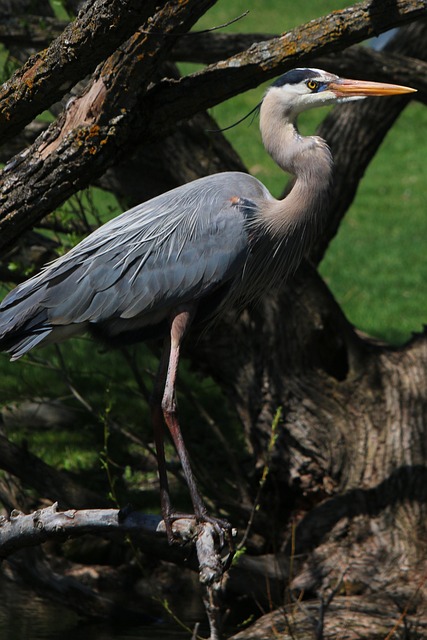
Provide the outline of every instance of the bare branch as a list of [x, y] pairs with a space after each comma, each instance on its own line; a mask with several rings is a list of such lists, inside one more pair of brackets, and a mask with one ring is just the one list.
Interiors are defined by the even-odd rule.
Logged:
[[[26, 515], [16, 511], [12, 512], [9, 519], [5, 518], [0, 519], [0, 558], [5, 558], [20, 549], [41, 544], [49, 540], [63, 540], [90, 533], [94, 535], [108, 535], [115, 534], [124, 538], [127, 534], [137, 538], [142, 535], [154, 539], [160, 535], [167, 547], [166, 532], [162, 518], [156, 515], [148, 515], [132, 511], [127, 514], [116, 509], [74, 510], [59, 512], [57, 502], [51, 506]], [[227, 566], [223, 563], [219, 550], [219, 542], [214, 526], [208, 523], [197, 524], [195, 519], [182, 517], [172, 522], [172, 529], [177, 542], [184, 543], [195, 542], [199, 566], [199, 577], [204, 595], [204, 600], [211, 630], [211, 639], [220, 639], [221, 615], [220, 600], [222, 579]]]
[[[209, 108], [272, 77], [316, 56], [338, 51], [351, 45], [427, 14], [427, 7], [425, 1], [385, 0], [380, 3], [373, 1], [366, 1], [310, 22], [280, 36], [259, 44], [255, 44], [243, 52], [216, 64], [209, 66], [200, 72], [182, 79], [179, 83], [165, 82], [154, 88], [144, 105], [154, 116], [151, 122], [150, 135], [163, 135], [172, 120], [193, 115], [196, 111]], [[188, 100], [190, 94], [193, 98], [190, 105]]]
[[[162, 521], [161, 517], [154, 515], [145, 515], [136, 512], [132, 512], [122, 519], [118, 509], [97, 509], [58, 511], [58, 503], [51, 506], [37, 511], [29, 515], [25, 515], [18, 511], [13, 511], [8, 519], [3, 517], [0, 523], [0, 557], [4, 558], [19, 549], [41, 544], [47, 540], [64, 539], [90, 533], [101, 535], [114, 531], [123, 535], [138, 532], [156, 533], [162, 531], [160, 524]], [[194, 520], [182, 520], [174, 522], [174, 531], [185, 539], [189, 539], [193, 534]]]

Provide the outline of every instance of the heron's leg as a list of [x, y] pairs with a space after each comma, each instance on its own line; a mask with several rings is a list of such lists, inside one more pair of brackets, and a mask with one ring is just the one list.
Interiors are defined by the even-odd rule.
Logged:
[[169, 540], [172, 541], [173, 535], [171, 527], [171, 516], [172, 512], [171, 507], [164, 446], [164, 432], [162, 404], [162, 399], [164, 391], [170, 353], [170, 337], [168, 336], [165, 340], [163, 349], [150, 401], [151, 412], [157, 458], [160, 489], [160, 494], [162, 515], [165, 523], [166, 531]]
[[181, 343], [191, 323], [192, 318], [192, 314], [191, 310], [184, 310], [176, 313], [171, 322], [169, 363], [165, 383], [162, 404], [163, 415], [169, 430], [179, 457], [185, 478], [188, 486], [194, 509], [195, 514], [197, 519], [202, 520], [206, 517], [206, 508], [199, 492], [191, 467], [187, 450], [184, 443], [179, 423], [176, 404], [175, 389], [176, 379], [179, 361]]
[[[169, 541], [173, 541], [173, 534], [171, 526], [172, 520], [180, 516], [172, 511], [170, 503], [164, 450], [161, 414], [162, 413], [178, 454], [193, 504], [195, 516], [198, 521], [212, 523], [216, 529], [222, 545], [224, 541], [224, 529], [231, 549], [232, 545], [230, 534], [232, 528], [227, 521], [209, 516], [202, 498], [197, 487], [196, 481], [191, 469], [188, 452], [185, 446], [179, 424], [176, 404], [175, 389], [176, 379], [179, 361], [181, 343], [190, 325], [194, 312], [194, 307], [178, 311], [173, 317], [171, 323], [170, 339], [166, 340], [152, 398], [152, 413], [155, 431], [155, 438], [158, 460], [160, 484], [161, 488], [162, 512]], [[161, 404], [159, 400], [160, 394], [162, 394]]]

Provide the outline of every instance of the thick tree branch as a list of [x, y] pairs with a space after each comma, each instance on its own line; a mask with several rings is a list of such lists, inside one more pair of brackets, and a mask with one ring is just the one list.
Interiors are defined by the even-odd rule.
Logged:
[[46, 49], [32, 56], [0, 89], [0, 137], [3, 142], [16, 133], [36, 116], [62, 97], [76, 82], [89, 73], [127, 38], [152, 14], [157, 4], [154, 0], [142, 3], [138, 0], [97, 0], [93, 3], [88, 2], [75, 21], [68, 25], [62, 34]]
[[[375, 50], [365, 46], [358, 46], [354, 45], [340, 52], [339, 56], [331, 54], [307, 60], [307, 64], [327, 69], [342, 76], [355, 77], [359, 74], [368, 80], [376, 80], [380, 78], [385, 81], [416, 87], [419, 92], [417, 100], [427, 101], [427, 64], [421, 60], [386, 52]], [[219, 33], [195, 34], [190, 33], [187, 37], [179, 39], [172, 50], [172, 57], [176, 60], [212, 64], [232, 56], [248, 48], [254, 43], [264, 42], [272, 39], [271, 35], [258, 33], [246, 34], [227, 34]]]
[[[128, 534], [137, 542], [140, 537], [155, 539], [160, 534], [164, 544], [167, 548], [166, 531], [161, 517], [133, 512], [127, 514], [114, 509], [105, 509], [59, 512], [57, 503], [49, 507], [39, 510], [27, 516], [17, 511], [12, 512], [9, 519], [5, 518], [0, 519], [0, 558], [4, 559], [16, 551], [30, 546], [39, 545], [47, 541], [63, 540], [87, 534], [98, 535], [116, 535], [124, 539]], [[194, 519], [180, 518], [171, 523], [175, 538], [182, 544], [194, 542], [196, 548], [199, 570], [199, 579], [204, 595], [204, 600], [211, 630], [211, 639], [220, 638], [221, 612], [219, 600], [221, 592], [221, 582], [226, 566], [220, 557], [218, 539], [214, 526], [208, 523], [198, 524]]]
[[[61, 540], [90, 533], [98, 535], [117, 533], [124, 537], [131, 533], [148, 533], [155, 534], [159, 532], [165, 533], [165, 529], [161, 527], [162, 519], [158, 516], [132, 512], [125, 517], [121, 517], [118, 509], [95, 509], [59, 511], [57, 503], [28, 515], [15, 511], [11, 513], [9, 519], [3, 517], [0, 521], [0, 557], [4, 558], [20, 549], [41, 544], [48, 540]], [[194, 535], [194, 520], [180, 520], [178, 525], [174, 523], [175, 531], [180, 533], [183, 540], [191, 539]]]

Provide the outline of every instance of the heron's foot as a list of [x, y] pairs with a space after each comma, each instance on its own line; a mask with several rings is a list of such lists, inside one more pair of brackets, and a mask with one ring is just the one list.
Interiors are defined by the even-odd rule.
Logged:
[[199, 524], [207, 523], [212, 525], [219, 540], [221, 550], [225, 545], [226, 540], [230, 548], [232, 545], [232, 527], [230, 523], [225, 519], [215, 517], [210, 515], [206, 512], [202, 512], [201, 514], [197, 514], [194, 516]]
[[169, 544], [182, 543], [186, 541], [185, 538], [184, 528], [181, 535], [176, 529], [174, 532], [172, 525], [175, 522], [179, 520], [190, 520], [198, 522], [198, 518], [192, 513], [187, 513], [172, 511], [173, 510], [163, 513], [163, 519], [168, 540]]
[[223, 572], [227, 571], [230, 567], [236, 551], [233, 539], [233, 529], [231, 524], [225, 519], [215, 517], [211, 516], [205, 512], [195, 517], [200, 524], [207, 523], [212, 525], [219, 541], [219, 550], [223, 549], [227, 544], [228, 548], [228, 553], [222, 560]]
[[199, 524], [207, 523], [213, 526], [216, 535], [219, 541], [219, 548], [222, 549], [227, 544], [229, 548], [230, 552], [234, 554], [233, 533], [232, 526], [227, 520], [211, 516], [207, 512], [203, 512], [196, 514], [192, 514], [176, 512], [172, 511], [163, 515], [168, 542], [171, 544], [178, 542], [182, 542], [182, 538], [173, 531], [172, 524], [174, 522], [181, 519], [188, 520], [194, 520]]

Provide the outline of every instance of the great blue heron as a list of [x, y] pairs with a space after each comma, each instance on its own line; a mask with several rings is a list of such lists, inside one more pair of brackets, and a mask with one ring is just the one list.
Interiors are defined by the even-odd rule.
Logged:
[[314, 68], [298, 68], [284, 74], [269, 88], [260, 106], [260, 128], [265, 148], [280, 167], [294, 177], [293, 187], [283, 200], [276, 200], [257, 179], [241, 172], [225, 172], [199, 179], [140, 204], [100, 227], [65, 255], [48, 264], [40, 273], [18, 286], [6, 296], [0, 307], [0, 349], [8, 351], [14, 361], [36, 346], [56, 342], [85, 331], [111, 344], [122, 344], [164, 336], [165, 344], [151, 402], [159, 470], [162, 512], [170, 538], [173, 513], [170, 504], [162, 434], [164, 418], [176, 447], [190, 491], [196, 518], [200, 521], [210, 520], [194, 479], [178, 422], [175, 400], [175, 382], [182, 340], [193, 322], [205, 321], [231, 306], [251, 301], [295, 270], [319, 229], [327, 204], [332, 165], [330, 150], [324, 140], [316, 136], [303, 137], [298, 133], [295, 122], [299, 113], [309, 108], [366, 97], [408, 93], [414, 90], [397, 85], [349, 80]]

